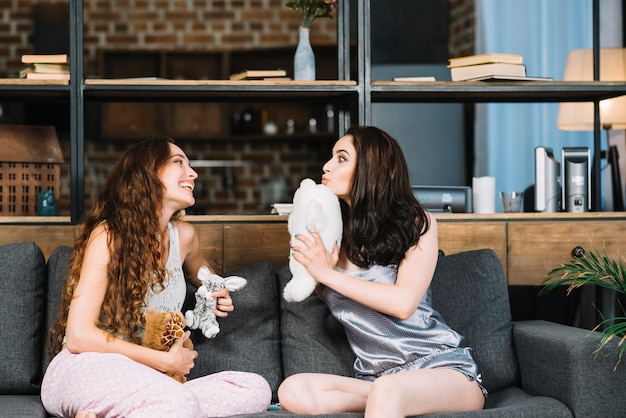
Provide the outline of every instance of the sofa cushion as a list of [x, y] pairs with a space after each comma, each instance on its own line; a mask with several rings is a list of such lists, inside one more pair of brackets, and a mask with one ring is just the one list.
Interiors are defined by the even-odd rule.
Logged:
[[500, 261], [492, 249], [483, 249], [454, 254], [440, 258], [432, 282], [432, 293], [433, 307], [441, 313], [445, 321], [465, 338], [462, 344], [473, 348], [473, 355], [483, 379], [483, 384], [490, 393], [516, 384], [519, 380], [519, 371], [513, 347], [511, 318], [507, 282]]
[[0, 395], [0, 416], [14, 418], [46, 418], [49, 416], [42, 405], [40, 396], [38, 394], [34, 395]]
[[[245, 288], [231, 293], [235, 309], [225, 318], [219, 319], [220, 331], [216, 338], [208, 339], [198, 330], [193, 331], [192, 340], [199, 355], [190, 374], [191, 378], [226, 370], [233, 370], [255, 372], [265, 377], [272, 388], [274, 401], [278, 399], [276, 393], [282, 377], [280, 350], [279, 317], [277, 297], [278, 293], [276, 275], [271, 264], [267, 262], [262, 262], [244, 267], [227, 273], [223, 276], [236, 275], [246, 278], [248, 282]], [[189, 285], [187, 298], [183, 311], [194, 308], [195, 300], [194, 295], [195, 289]]]
[[298, 373], [309, 372], [327, 373], [348, 376], [354, 376], [353, 367], [355, 356], [350, 347], [341, 324], [333, 317], [323, 302], [314, 294], [300, 302], [286, 302], [282, 296], [282, 290], [291, 278], [291, 273], [288, 266], [281, 269], [278, 274], [281, 292], [279, 296], [281, 312], [281, 326], [283, 372], [285, 377]]
[[45, 259], [40, 248], [33, 242], [6, 244], [0, 247], [0, 315], [8, 320], [0, 321], [0, 335], [4, 335], [4, 341], [0, 346], [0, 394], [37, 394], [41, 377], [42, 341], [44, 330], [44, 321], [46, 286], [46, 270]]
[[[46, 314], [45, 347], [47, 346], [50, 328], [57, 317], [61, 296], [66, 280], [68, 272], [69, 261], [72, 251], [71, 247], [65, 246], [59, 246], [51, 254], [48, 260], [48, 293]], [[51, 360], [45, 353], [44, 349], [44, 354], [43, 369], [44, 373]]]

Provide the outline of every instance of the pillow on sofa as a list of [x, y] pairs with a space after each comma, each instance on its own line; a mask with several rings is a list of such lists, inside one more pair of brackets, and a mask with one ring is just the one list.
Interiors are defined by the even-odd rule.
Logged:
[[283, 371], [285, 377], [298, 373], [307, 372], [327, 373], [348, 376], [354, 376], [353, 367], [355, 356], [350, 347], [341, 324], [333, 317], [323, 302], [314, 294], [299, 302], [286, 302], [282, 296], [282, 290], [292, 277], [290, 270], [287, 265], [279, 271], [281, 320], [280, 324], [282, 341], [281, 348]]
[[61, 296], [67, 277], [70, 257], [72, 252], [71, 248], [67, 246], [59, 246], [51, 254], [48, 260], [48, 292], [46, 315], [46, 329], [44, 343], [44, 373], [51, 360], [46, 354], [45, 350], [47, 347], [50, 327], [57, 317]]
[[[274, 401], [278, 400], [276, 393], [282, 378], [280, 351], [279, 320], [277, 297], [278, 293], [275, 273], [270, 262], [261, 262], [254, 265], [246, 266], [224, 274], [224, 276], [235, 275], [246, 278], [248, 283], [243, 289], [230, 293], [236, 308], [227, 317], [218, 319], [221, 331], [214, 339], [206, 339], [198, 329], [193, 331], [192, 340], [199, 355], [189, 377], [197, 377], [220, 371], [231, 370], [254, 372], [266, 378], [272, 388]], [[187, 297], [183, 312], [194, 307], [195, 301], [194, 294], [195, 288], [189, 284]]]
[[46, 268], [45, 259], [41, 250], [34, 242], [0, 245], [0, 254], [0, 314], [5, 318], [13, 318], [10, 320], [0, 321], [0, 334], [4, 336], [0, 357], [0, 394], [37, 394], [41, 377], [41, 351], [43, 334], [46, 290]]
[[482, 249], [454, 254], [439, 258], [431, 286], [433, 307], [439, 311], [448, 325], [465, 337], [462, 345], [473, 347], [473, 355], [483, 379], [483, 384], [490, 393], [516, 384], [520, 377], [513, 346], [511, 317], [507, 282], [500, 262], [495, 252], [490, 249]]

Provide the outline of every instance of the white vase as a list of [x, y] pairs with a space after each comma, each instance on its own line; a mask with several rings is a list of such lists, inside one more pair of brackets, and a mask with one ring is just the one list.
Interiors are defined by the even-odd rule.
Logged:
[[315, 80], [315, 57], [309, 39], [309, 28], [300, 27], [299, 32], [299, 41], [294, 58], [294, 80], [309, 81]]

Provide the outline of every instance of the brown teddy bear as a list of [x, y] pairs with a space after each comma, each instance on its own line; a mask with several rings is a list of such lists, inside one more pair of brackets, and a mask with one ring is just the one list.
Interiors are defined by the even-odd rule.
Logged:
[[[142, 338], [142, 345], [154, 349], [162, 351], [168, 351], [175, 339], [183, 338], [184, 335], [185, 319], [181, 312], [159, 312], [149, 307], [144, 313], [144, 321], [145, 329]], [[182, 383], [187, 380], [185, 376], [169, 372], [168, 371], [167, 375]], [[183, 347], [193, 350], [193, 344], [190, 337], [183, 342]]]

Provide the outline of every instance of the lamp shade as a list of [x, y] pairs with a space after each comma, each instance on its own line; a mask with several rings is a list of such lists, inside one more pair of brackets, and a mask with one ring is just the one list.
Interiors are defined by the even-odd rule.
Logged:
[[[558, 128], [564, 130], [593, 130], [594, 124], [593, 102], [560, 103], [557, 124]], [[626, 81], [626, 48], [600, 48], [600, 81]], [[593, 81], [593, 49], [577, 49], [569, 52], [563, 81]], [[614, 129], [626, 129], [626, 95], [615, 98], [600, 101], [600, 123], [603, 128]]]

